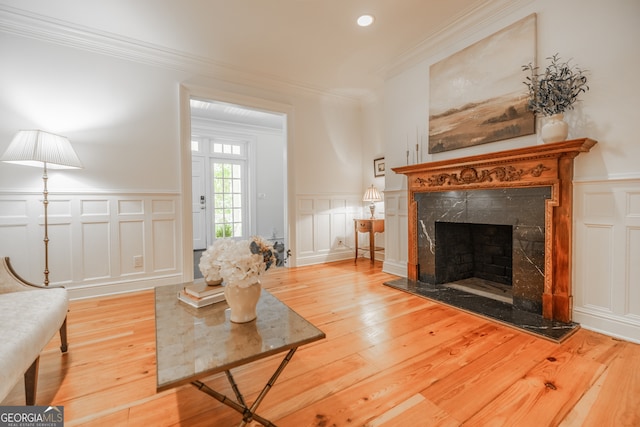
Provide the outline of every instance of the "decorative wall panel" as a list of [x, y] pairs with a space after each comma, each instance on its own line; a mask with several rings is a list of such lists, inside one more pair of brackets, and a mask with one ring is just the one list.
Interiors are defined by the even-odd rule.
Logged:
[[351, 258], [355, 255], [354, 248], [354, 219], [363, 215], [363, 203], [360, 195], [311, 195], [299, 195], [295, 205], [299, 208], [297, 213], [296, 224], [296, 230], [297, 238], [295, 251], [296, 265], [308, 265]]
[[144, 214], [144, 204], [142, 200], [120, 200], [118, 203], [118, 211], [119, 215], [136, 214]]
[[[407, 276], [407, 271], [406, 267], [408, 256], [408, 244], [406, 238], [408, 234], [408, 218], [406, 190], [397, 190], [393, 191], [384, 191], [384, 198], [385, 224], [384, 245], [377, 241], [376, 244], [385, 248], [383, 271], [401, 276]], [[395, 236], [399, 238], [391, 240], [388, 236]]]
[[48, 217], [50, 221], [55, 221], [57, 217], [71, 217], [72, 201], [68, 199], [59, 199], [54, 197], [48, 198]]
[[330, 213], [326, 210], [321, 213], [317, 213], [314, 217], [314, 221], [316, 225], [314, 232], [314, 248], [316, 253], [326, 253], [331, 249], [332, 217]]
[[[110, 250], [110, 237], [109, 222], [90, 222], [82, 224], [82, 271], [83, 280], [90, 280], [109, 279], [111, 275], [111, 270], [112, 264]], [[60, 266], [59, 262], [54, 264]]]
[[81, 216], [102, 215], [109, 215], [109, 204], [108, 200], [81, 200]]
[[157, 200], [152, 200], [152, 212], [155, 214], [174, 214], [176, 210], [175, 201], [171, 200], [159, 200], [155, 199]]
[[574, 242], [575, 285], [574, 320], [580, 323], [583, 327], [596, 330], [635, 341], [640, 343], [640, 179], [583, 182], [574, 183], [575, 202], [574, 211], [576, 224]]
[[152, 241], [156, 243], [153, 252], [153, 263], [152, 268], [154, 272], [175, 271], [177, 267], [177, 235], [176, 222], [173, 220], [152, 220]]
[[144, 272], [145, 253], [144, 248], [144, 223], [143, 219], [129, 221], [120, 221], [119, 226], [119, 237], [120, 235], [119, 253], [120, 271], [122, 275], [130, 275]]
[[2, 212], [2, 218], [27, 218], [27, 204], [25, 200], [0, 200], [0, 212]]
[[297, 223], [297, 234], [298, 238], [297, 247], [297, 256], [300, 257], [309, 256], [314, 254], [314, 216], [312, 212], [308, 213], [299, 212]]
[[612, 282], [612, 268], [614, 264], [613, 255], [613, 237], [614, 231], [612, 226], [602, 225], [585, 224], [584, 229], [584, 236], [586, 247], [592, 249], [583, 251], [583, 255], [585, 258], [584, 268], [576, 276], [582, 275], [589, 280], [584, 282], [582, 303], [587, 307], [591, 307], [595, 309], [611, 312], [612, 308], [611, 287], [602, 285]]
[[626, 302], [625, 315], [631, 316], [636, 318], [640, 324], [640, 234], [640, 227], [630, 227], [627, 231], [627, 255], [625, 261], [625, 265], [627, 266], [626, 277], [627, 278], [625, 286], [627, 295]]

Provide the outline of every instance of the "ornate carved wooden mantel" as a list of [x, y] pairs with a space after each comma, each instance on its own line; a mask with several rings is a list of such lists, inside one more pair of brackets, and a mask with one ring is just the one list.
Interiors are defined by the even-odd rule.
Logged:
[[407, 175], [409, 196], [408, 279], [418, 281], [417, 232], [417, 206], [414, 193], [461, 190], [551, 186], [551, 198], [547, 200], [545, 207], [545, 266], [544, 289], [542, 297], [543, 317], [570, 323], [572, 315], [572, 296], [571, 273], [572, 251], [572, 231], [573, 159], [581, 152], [587, 152], [596, 144], [595, 140], [586, 138], [460, 158], [392, 168], [394, 172]]

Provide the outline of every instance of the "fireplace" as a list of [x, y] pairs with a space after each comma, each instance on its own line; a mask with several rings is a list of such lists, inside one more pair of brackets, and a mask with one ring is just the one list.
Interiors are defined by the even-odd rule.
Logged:
[[[496, 257], [493, 264], [494, 270], [511, 270], [511, 284], [500, 283], [509, 279], [489, 280], [475, 269], [471, 277], [491, 281], [510, 288], [513, 307], [555, 321], [570, 322], [572, 312], [571, 267], [572, 251], [572, 194], [573, 160], [580, 152], [588, 152], [597, 142], [586, 138], [500, 152], [393, 168], [394, 172], [407, 175], [409, 202], [407, 280], [434, 285], [446, 282], [452, 268], [450, 264], [476, 262], [473, 250], [465, 249], [465, 254], [446, 248], [446, 243], [458, 239], [461, 247], [463, 240], [490, 240], [485, 233], [501, 233], [496, 239], [511, 240], [511, 260]], [[448, 230], [439, 230], [442, 223], [465, 224], [468, 230], [458, 228], [456, 237], [447, 236]], [[506, 245], [501, 248], [485, 246], [482, 252], [508, 252]], [[480, 226], [489, 226], [488, 230], [480, 232], [475, 229]], [[505, 237], [506, 230], [511, 230], [510, 239]]]
[[542, 297], [544, 289], [545, 251], [545, 206], [551, 195], [551, 186], [535, 187], [436, 192], [419, 192], [414, 195], [416, 205], [418, 280], [426, 283], [441, 284], [455, 284], [459, 288], [467, 286], [473, 292], [473, 281], [464, 279], [476, 279], [477, 285], [488, 289], [489, 296], [504, 294], [516, 308], [542, 315]]

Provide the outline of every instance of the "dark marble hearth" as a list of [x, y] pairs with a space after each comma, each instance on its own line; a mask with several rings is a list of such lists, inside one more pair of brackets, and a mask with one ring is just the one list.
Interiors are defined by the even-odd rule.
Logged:
[[517, 309], [511, 304], [482, 296], [473, 294], [442, 285], [434, 285], [403, 278], [383, 283], [387, 286], [440, 302], [468, 312], [486, 317], [535, 335], [557, 342], [561, 342], [579, 329], [579, 323], [566, 323], [545, 319], [540, 315]]

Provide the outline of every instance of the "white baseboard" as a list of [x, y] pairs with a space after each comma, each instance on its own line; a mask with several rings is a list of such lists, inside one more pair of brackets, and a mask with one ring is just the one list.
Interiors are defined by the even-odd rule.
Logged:
[[580, 324], [583, 328], [607, 335], [636, 343], [640, 343], [640, 322], [631, 321], [626, 318], [622, 318], [608, 314], [599, 313], [590, 311], [583, 308], [574, 308], [573, 315], [573, 321]]
[[313, 265], [344, 260], [353, 259], [354, 255], [351, 251], [345, 251], [343, 252], [335, 252], [323, 254], [315, 254], [310, 256], [302, 257], [298, 257], [296, 260], [296, 265], [297, 267]]
[[123, 281], [105, 284], [93, 285], [79, 285], [67, 287], [70, 300], [77, 300], [89, 298], [115, 295], [133, 292], [155, 288], [157, 286], [175, 284], [182, 282], [182, 275], [173, 275], [169, 276], [164, 276], [160, 278], [154, 278], [132, 281]]
[[407, 277], [407, 266], [405, 261], [400, 263], [389, 261], [384, 261], [383, 266], [383, 272], [395, 275], [402, 277]]

